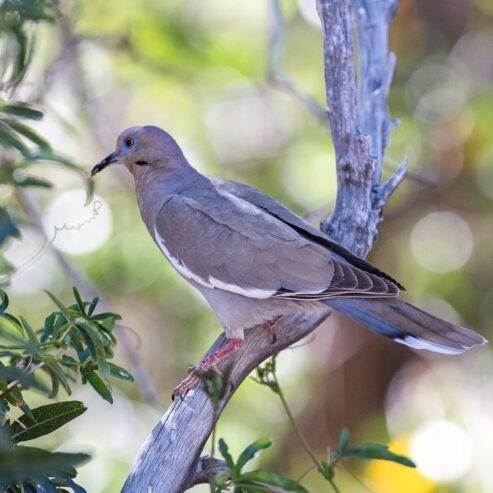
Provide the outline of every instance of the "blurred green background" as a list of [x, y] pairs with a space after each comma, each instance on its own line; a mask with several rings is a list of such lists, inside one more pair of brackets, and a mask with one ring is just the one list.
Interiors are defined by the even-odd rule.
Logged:
[[[16, 97], [39, 104], [47, 114], [35, 127], [59, 151], [89, 168], [112, 151], [118, 134], [129, 125], [152, 124], [163, 127], [178, 140], [192, 164], [205, 173], [240, 181], [260, 188], [317, 223], [329, 211], [335, 197], [335, 160], [328, 129], [318, 123], [293, 97], [268, 83], [265, 76], [269, 31], [266, 0], [235, 2], [223, 0], [62, 1], [58, 4], [64, 16], [57, 24], [38, 27], [33, 63]], [[405, 284], [408, 299], [436, 314], [493, 336], [493, 5], [489, 0], [403, 0], [391, 30], [391, 46], [399, 58], [390, 100], [391, 115], [399, 119], [385, 161], [388, 175], [406, 155], [412, 174], [392, 198], [370, 260]], [[40, 164], [30, 168], [29, 174], [51, 180], [56, 187], [29, 192], [40, 209], [46, 234], [54, 239], [54, 244], [74, 270], [96, 288], [111, 310], [122, 314], [120, 354], [114, 359], [134, 372], [138, 382], [115, 387], [115, 404], [110, 405], [84, 387], [73, 396], [89, 405], [88, 412], [41, 444], [55, 447], [65, 438], [73, 450], [89, 451], [95, 458], [80, 470], [80, 483], [91, 493], [119, 491], [141, 443], [170, 403], [171, 390], [185, 375], [187, 366], [197, 362], [221, 330], [204, 300], [169, 266], [141, 223], [129, 174], [115, 167], [97, 177], [95, 205], [84, 206], [83, 182], [67, 169]], [[396, 451], [408, 454], [419, 464], [417, 472], [384, 462], [346, 464], [374, 493], [493, 492], [493, 357], [488, 346], [454, 358], [413, 351], [372, 334], [334, 315], [307, 340], [279, 356], [280, 379], [299, 425], [320, 457], [326, 457], [342, 426], [349, 426], [355, 440], [388, 441]], [[265, 388], [246, 380], [219, 421], [218, 431], [236, 455], [250, 442], [265, 435], [274, 438], [274, 448], [261, 455], [262, 466], [297, 479], [310, 465], [288, 424], [278, 399]], [[53, 307], [41, 289], [49, 289], [68, 300], [73, 282], [41, 235], [25, 220], [22, 239], [10, 241], [4, 254], [18, 269], [7, 289], [16, 311], [38, 321]], [[284, 66], [299, 86], [325, 105], [320, 28], [313, 0], [283, 1], [287, 38]], [[338, 483], [343, 493], [367, 491], [346, 469], [340, 469]], [[314, 472], [303, 480], [310, 491], [326, 491]], [[0, 185], [0, 200], [8, 202], [10, 189]], [[209, 491], [204, 485], [193, 492]]]

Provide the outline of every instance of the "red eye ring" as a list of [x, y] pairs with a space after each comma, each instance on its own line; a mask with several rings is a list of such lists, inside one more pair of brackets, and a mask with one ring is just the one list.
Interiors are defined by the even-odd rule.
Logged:
[[126, 137], [124, 141], [125, 145], [127, 148], [131, 148], [134, 144], [134, 139], [130, 137]]

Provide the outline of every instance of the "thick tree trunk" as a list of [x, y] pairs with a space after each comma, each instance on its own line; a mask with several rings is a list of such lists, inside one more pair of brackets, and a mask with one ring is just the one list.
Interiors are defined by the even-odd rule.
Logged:
[[[320, 226], [337, 241], [362, 257], [367, 255], [377, 237], [377, 227], [388, 199], [405, 175], [405, 161], [388, 181], [382, 184], [381, 179], [384, 152], [393, 123], [388, 116], [387, 97], [396, 57], [388, 51], [388, 29], [398, 4], [395, 0], [325, 0], [316, 0], [323, 30], [325, 79], [327, 98], [327, 113], [336, 154], [338, 189], [336, 204], [332, 216]], [[179, 493], [207, 477], [203, 472], [207, 459], [200, 459], [200, 455], [217, 419], [232, 395], [241, 383], [256, 366], [271, 355], [303, 338], [315, 329], [329, 314], [319, 317], [308, 313], [299, 315], [282, 317], [276, 324], [277, 343], [273, 344], [264, 330], [258, 328], [247, 331], [245, 344], [241, 347], [235, 359], [231, 375], [232, 386], [216, 409], [202, 388], [190, 392], [183, 401], [176, 399], [154, 429], [141, 449], [123, 489], [123, 493], [145, 493], [154, 492]], [[360, 85], [358, 94], [356, 81], [352, 33], [353, 19], [356, 23], [359, 45]], [[224, 336], [220, 336], [210, 349], [208, 354], [225, 343]], [[273, 6], [278, 7], [277, 0], [271, 0]]]

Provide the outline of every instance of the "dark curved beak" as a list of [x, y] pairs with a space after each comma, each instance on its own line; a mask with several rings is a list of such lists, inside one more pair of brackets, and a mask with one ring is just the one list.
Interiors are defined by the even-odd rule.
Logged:
[[115, 151], [104, 159], [99, 163], [94, 166], [91, 172], [91, 176], [93, 177], [98, 173], [111, 164], [117, 162], [118, 158], [119, 157], [117, 152]]

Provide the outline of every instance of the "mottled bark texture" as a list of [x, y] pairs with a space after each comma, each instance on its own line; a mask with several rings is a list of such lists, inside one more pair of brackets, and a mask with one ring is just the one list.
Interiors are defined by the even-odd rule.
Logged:
[[[336, 203], [331, 217], [322, 223], [321, 228], [336, 240], [360, 256], [367, 256], [377, 236], [377, 226], [390, 196], [405, 176], [405, 161], [387, 182], [381, 183], [383, 157], [393, 123], [388, 114], [388, 93], [396, 58], [388, 49], [388, 30], [399, 3], [394, 0], [317, 0], [317, 8], [321, 19], [324, 45], [324, 65], [327, 101], [327, 113], [336, 154], [338, 189]], [[236, 389], [254, 368], [271, 355], [303, 338], [315, 329], [327, 316], [318, 317], [312, 314], [284, 316], [276, 324], [277, 341], [272, 345], [270, 334], [259, 327], [246, 332], [246, 341], [235, 357], [231, 377], [232, 387], [215, 410], [202, 387], [189, 393], [184, 400], [176, 400], [153, 430], [138, 455], [123, 489], [123, 493], [180, 493], [195, 483], [208, 480], [204, 472], [209, 460], [200, 455], [217, 419]], [[352, 34], [355, 22], [359, 52], [359, 90], [356, 84], [356, 70]], [[212, 352], [226, 342], [221, 335], [207, 354]], [[279, 32], [273, 34], [273, 43], [279, 42]], [[272, 0], [273, 13], [277, 15], [276, 2]], [[220, 468], [221, 464], [216, 461], [213, 467]], [[279, 24], [273, 24], [273, 29], [280, 29]]]

